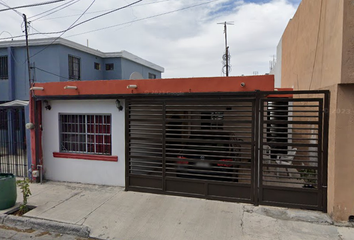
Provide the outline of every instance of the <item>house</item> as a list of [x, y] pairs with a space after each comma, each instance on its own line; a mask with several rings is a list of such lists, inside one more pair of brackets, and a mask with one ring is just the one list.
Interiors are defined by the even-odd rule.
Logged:
[[[29, 39], [29, 49], [32, 75], [31, 78], [36, 82], [54, 82], [74, 80], [99, 80], [122, 79], [129, 79], [135, 75], [145, 79], [152, 78], [161, 78], [161, 73], [165, 70], [161, 67], [126, 51], [114, 52], [105, 53], [62, 38]], [[29, 100], [29, 82], [27, 65], [26, 46], [25, 40], [20, 40], [16, 41], [0, 41], [0, 102], [16, 100]]]
[[336, 221], [347, 221], [354, 217], [354, 190], [353, 186], [354, 178], [354, 149], [351, 144], [354, 140], [354, 42], [354, 8], [353, 1], [347, 0], [332, 1], [328, 0], [302, 0], [295, 15], [289, 22], [278, 45], [276, 78], [280, 80], [282, 87], [289, 87], [295, 90], [329, 90], [331, 94], [329, 126], [329, 145], [328, 168], [328, 192], [328, 212]]
[[[60, 82], [84, 80], [137, 79], [150, 79], [161, 78], [161, 73], [165, 70], [161, 67], [126, 51], [114, 52], [105, 53], [62, 38], [47, 38], [45, 39], [34, 39], [29, 41], [29, 47], [31, 70], [31, 78], [35, 83], [54, 82]], [[29, 75], [27, 62], [26, 47], [26, 43], [23, 39], [16, 41], [4, 41], [0, 42], [0, 171], [12, 172], [19, 176], [27, 176], [27, 156], [30, 163], [30, 154], [25, 151], [29, 147], [30, 141], [29, 134], [26, 134], [25, 123], [29, 121], [28, 107], [29, 93]]]
[[[31, 130], [32, 176], [37, 182], [41, 178], [51, 180], [122, 186], [129, 191], [140, 191], [232, 201], [327, 211], [326, 179], [327, 161], [328, 91], [309, 91], [297, 92], [290, 89], [275, 89], [273, 75], [256, 76], [136, 80], [82, 81], [37, 83], [32, 87], [33, 97], [31, 101], [31, 123], [27, 125]], [[308, 112], [308, 116], [304, 116], [303, 112]]]

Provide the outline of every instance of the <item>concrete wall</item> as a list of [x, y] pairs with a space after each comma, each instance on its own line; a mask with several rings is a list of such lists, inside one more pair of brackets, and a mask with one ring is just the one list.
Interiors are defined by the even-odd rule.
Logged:
[[156, 76], [156, 78], [161, 78], [161, 73], [155, 70], [141, 65], [126, 59], [122, 59], [121, 61], [123, 62], [121, 64], [122, 68], [122, 79], [129, 79], [131, 74], [134, 72], [138, 72], [141, 73], [144, 79], [148, 79], [149, 77], [149, 73], [155, 74]]
[[[43, 155], [44, 175], [46, 179], [60, 181], [65, 181], [98, 184], [124, 186], [125, 182], [125, 124], [124, 111], [118, 111], [116, 107], [115, 100], [61, 100], [63, 101], [55, 100], [49, 102], [52, 107], [50, 111], [43, 109]], [[59, 152], [59, 113], [107, 113], [111, 114], [112, 128], [112, 156], [118, 156], [118, 162], [111, 162], [91, 160], [87, 160], [60, 158], [53, 158], [53, 152]], [[124, 100], [121, 101], [124, 107]]]
[[336, 115], [335, 134], [335, 140], [331, 143], [335, 145], [333, 150], [335, 151], [334, 173], [334, 192], [330, 192], [333, 197], [333, 204], [330, 204], [331, 209], [329, 209], [334, 219], [348, 221], [348, 217], [354, 214], [354, 152], [353, 148], [354, 138], [354, 85], [338, 85], [337, 104], [337, 108], [330, 110]]
[[275, 88], [280, 88], [281, 86], [281, 79], [282, 61], [282, 40], [281, 38], [277, 46], [276, 55], [276, 63], [274, 67], [272, 69], [270, 73], [270, 74], [274, 75], [275, 85], [274, 83]]
[[[157, 78], [161, 78], [161, 73], [157, 71], [120, 57], [110, 58], [103, 58], [78, 50], [62, 45], [55, 44], [50, 46], [30, 46], [31, 63], [34, 63], [37, 69], [33, 69], [32, 73], [36, 82], [48, 82], [69, 81], [69, 71], [68, 56], [71, 55], [80, 58], [81, 80], [98, 80], [121, 79], [129, 79], [131, 72], [138, 72], [142, 74], [144, 78], [148, 78], [149, 73], [155, 74]], [[12, 47], [12, 54], [9, 54], [8, 48], [0, 48], [0, 56], [7, 55], [13, 62], [13, 85], [10, 80], [0, 80], [0, 101], [9, 101], [17, 99], [22, 100], [29, 100], [29, 81], [26, 57], [26, 47]], [[107, 71], [105, 67], [107, 63], [114, 63], [114, 70]], [[101, 65], [101, 69], [97, 71], [94, 67], [95, 61]]]
[[345, 83], [354, 83], [354, 2], [350, 0], [320, 0], [316, 1], [308, 0], [303, 0], [300, 5], [294, 17], [289, 23], [282, 37], [282, 87], [292, 87], [296, 90], [305, 90], [328, 89], [331, 93], [329, 132], [328, 185], [328, 213], [337, 221], [348, 221], [348, 217], [354, 214], [354, 190], [353, 186], [354, 178], [354, 150], [351, 146], [354, 137], [354, 85], [341, 85]]
[[302, 90], [317, 89], [336, 84], [341, 82], [342, 50], [342, 45], [343, 37], [342, 33], [343, 25], [343, 0], [315, 0], [303, 0], [300, 5], [294, 17], [289, 23], [283, 35], [282, 40], [282, 87], [291, 87]]
[[350, 0], [345, 0], [344, 3], [344, 7], [343, 30], [343, 40], [342, 63], [343, 63], [342, 70], [342, 83], [354, 83], [354, 1]]
[[[104, 70], [103, 62], [102, 58], [74, 49], [64, 46], [59, 46], [59, 58], [58, 58], [60, 66], [60, 70], [61, 76], [65, 77], [66, 78], [61, 78], [60, 81], [67, 81], [69, 77], [69, 71], [68, 56], [71, 55], [75, 57], [80, 58], [81, 78], [79, 79], [84, 80], [100, 80], [104, 79]], [[101, 64], [101, 70], [98, 70], [94, 69], [94, 63], [96, 62]]]
[[[105, 80], [120, 79], [125, 79], [123, 78], [122, 77], [122, 71], [121, 58], [108, 58], [104, 59], [102, 68], [103, 70], [103, 75]], [[106, 64], [112, 64], [114, 65], [114, 69], [112, 70], [106, 70]]]

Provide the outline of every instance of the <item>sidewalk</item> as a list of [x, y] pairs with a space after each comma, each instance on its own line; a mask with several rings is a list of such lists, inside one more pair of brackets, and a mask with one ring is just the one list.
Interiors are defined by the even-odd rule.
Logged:
[[[61, 231], [65, 231], [66, 226], [70, 226], [74, 229], [86, 226], [90, 229], [90, 237], [102, 239], [147, 240], [152, 239], [171, 240], [192, 239], [199, 240], [264, 239], [320, 239], [341, 239], [349, 240], [354, 239], [354, 228], [339, 227], [332, 224], [329, 218], [324, 214], [316, 212], [267, 207], [255, 207], [251, 205], [182, 197], [132, 192], [125, 192], [123, 188], [117, 187], [55, 182], [49, 182], [41, 184], [31, 184], [32, 195], [29, 199], [29, 204], [37, 207], [24, 215], [29, 222], [39, 221], [62, 224]], [[5, 218], [4, 224], [16, 224], [16, 221]], [[5, 211], [0, 211], [0, 225]], [[21, 195], [19, 191], [17, 200], [21, 202]]]

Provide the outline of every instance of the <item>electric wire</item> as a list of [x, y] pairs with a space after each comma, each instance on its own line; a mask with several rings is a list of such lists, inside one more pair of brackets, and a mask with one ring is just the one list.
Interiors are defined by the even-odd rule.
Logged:
[[66, 77], [53, 73], [43, 69], [37, 67], [33, 67], [33, 68], [46, 73], [51, 75], [55, 76], [69, 80], [71, 80], [67, 77]]
[[[45, 35], [54, 34], [59, 34], [64, 33], [76, 27], [93, 20], [111, 13], [124, 9], [133, 5], [137, 3], [142, 1], [143, 0], [139, 0], [129, 4], [122, 7], [117, 8], [108, 12], [104, 13], [88, 19], [79, 23], [72, 25], [68, 28], [64, 30], [60, 31], [53, 32], [49, 32], [43, 33], [44, 32], [28, 34], [28, 36], [38, 35], [41, 34]], [[25, 36], [26, 35], [17, 35], [17, 36], [2, 38], [0, 38], [0, 40], [11, 39], [17, 38]]]
[[5, 9], [0, 9], [0, 12], [4, 11], [13, 10], [21, 8], [34, 7], [44, 5], [60, 2], [64, 1], [66, 0], [53, 0], [55, 1], [45, 2], [40, 3], [25, 5], [13, 7], [9, 7]]
[[[74, 17], [79, 15], [81, 14], [73, 14], [71, 15], [61, 16], [57, 16], [57, 17], [41, 19], [41, 21], [45, 21], [59, 19]], [[145, 3], [137, 4], [134, 6], [131, 7], [138, 7], [148, 5], [171, 1], [172, 0], [161, 0], [163, 1], [158, 1], [149, 3]], [[107, 10], [102, 10], [87, 12], [86, 15], [91, 14], [103, 12], [109, 11], [114, 9], [105, 9]], [[37, 20], [36, 18], [35, 20]]]
[[[29, 17], [29, 19], [35, 18], [36, 19], [31, 20], [31, 22], [37, 21], [38, 20], [47, 16], [49, 16], [68, 7], [71, 6], [76, 3], [82, 0], [72, 0], [70, 1], [58, 6], [43, 12]], [[75, 16], [79, 15], [81, 14], [78, 14]], [[38, 17], [36, 18], [34, 17]], [[46, 15], [43, 15], [44, 14]], [[44, 16], [41, 16], [42, 15]]]
[[82, 16], [89, 10], [96, 0], [93, 0], [91, 3], [79, 17], [69, 26], [69, 28], [56, 38], [48, 45], [47, 45], [42, 49], [33, 55], [29, 57], [31, 58], [37, 55], [46, 49], [54, 43], [58, 39], [64, 34], [65, 34], [66, 31], [70, 30], [73, 25], [77, 23]]
[[116, 27], [120, 26], [137, 22], [165, 15], [185, 10], [203, 5], [204, 5], [208, 4], [212, 2], [218, 1], [220, 0], [214, 0], [210, 1], [182, 8], [166, 12], [159, 14], [154, 15], [143, 18], [137, 19], [130, 21], [122, 23], [109, 26], [97, 29], [72, 35], [66, 36], [68, 37], [72, 37], [82, 35], [93, 32], [100, 31]]
[[[182, 8], [166, 12], [159, 14], [154, 15], [143, 18], [137, 19], [130, 21], [105, 27], [84, 32], [68, 36], [66, 37], [70, 37], [82, 35], [93, 32], [100, 31], [116, 27], [128, 24], [145, 20], [173, 13], [180, 11], [181, 11], [196, 7], [203, 5], [204, 5], [220, 0], [213, 0], [211, 1], [210, 1]], [[39, 33], [29, 34], [30, 36], [34, 35], [43, 34], [49, 34], [47, 35], [54, 34], [59, 34], [65, 31], [64, 29], [63, 31], [51, 32], [43, 33]], [[19, 35], [11, 37], [0, 38], [0, 40], [14, 39], [17, 38], [23, 37], [26, 35]]]
[[[11, 8], [7, 3], [2, 0], [0, 0], [0, 5], [10, 8]], [[15, 9], [10, 9], [12, 10], [20, 16], [21, 16], [22, 19], [22, 14], [18, 11]]]

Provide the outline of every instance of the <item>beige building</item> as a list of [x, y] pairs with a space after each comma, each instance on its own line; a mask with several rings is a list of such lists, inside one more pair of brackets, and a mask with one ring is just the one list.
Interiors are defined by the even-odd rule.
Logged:
[[296, 13], [290, 21], [284, 32], [280, 43], [281, 49], [278, 59], [278, 64], [282, 67], [277, 76], [281, 79], [281, 87], [291, 87], [295, 90], [309, 90], [328, 89], [331, 93], [329, 135], [328, 180], [328, 212], [335, 221], [348, 221], [349, 217], [354, 215], [354, 0], [302, 0]]

